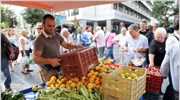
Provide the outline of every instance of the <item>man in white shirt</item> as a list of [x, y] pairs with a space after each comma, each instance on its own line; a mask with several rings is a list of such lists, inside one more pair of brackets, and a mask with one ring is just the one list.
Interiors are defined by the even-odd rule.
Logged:
[[97, 25], [96, 30], [97, 31], [94, 38], [93, 37], [93, 41], [96, 41], [97, 47], [99, 58], [103, 58], [104, 57], [105, 43], [105, 37], [104, 32], [99, 25], [98, 27]]
[[90, 45], [92, 41], [91, 42], [92, 36], [92, 26], [87, 26], [86, 29], [86, 31], [84, 32], [87, 36], [88, 37], [88, 41], [86, 45], [89, 46]]
[[124, 60], [124, 53], [123, 48], [125, 45], [126, 44], [126, 40], [128, 36], [126, 33], [127, 33], [127, 31], [126, 27], [122, 27], [121, 32], [121, 33], [116, 36], [113, 40], [113, 42], [119, 46], [119, 50], [120, 60], [120, 64], [121, 64], [125, 65]]
[[177, 42], [168, 49], [165, 56], [160, 68], [161, 68], [160, 71], [163, 76], [169, 76], [169, 79], [170, 83], [169, 85], [166, 89], [165, 96], [164, 94], [163, 100], [179, 100], [179, 61], [180, 57], [179, 52], [180, 46], [179, 48], [179, 43]]
[[[135, 58], [142, 57], [140, 58], [145, 58], [145, 54], [147, 51], [149, 47], [147, 38], [143, 35], [139, 33], [139, 28], [137, 24], [131, 24], [128, 28], [130, 35], [131, 36], [128, 36], [126, 43], [126, 45], [124, 47], [125, 52], [128, 52], [128, 56], [125, 58], [126, 64], [129, 64], [130, 61]], [[142, 67], [145, 67], [145, 65], [142, 65]]]

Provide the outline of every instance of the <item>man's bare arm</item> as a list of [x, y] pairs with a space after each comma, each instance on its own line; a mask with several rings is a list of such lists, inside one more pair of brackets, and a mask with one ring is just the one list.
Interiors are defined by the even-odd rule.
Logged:
[[60, 66], [60, 60], [62, 59], [54, 58], [45, 58], [41, 57], [42, 53], [42, 51], [40, 51], [34, 50], [33, 53], [33, 59], [35, 63], [40, 64], [50, 64], [54, 67]]

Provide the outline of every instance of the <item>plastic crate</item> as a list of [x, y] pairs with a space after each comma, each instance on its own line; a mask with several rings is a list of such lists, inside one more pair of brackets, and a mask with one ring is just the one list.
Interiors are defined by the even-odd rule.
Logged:
[[[32, 87], [26, 89], [19, 91], [19, 92], [23, 93], [25, 97], [25, 100], [35, 100], [35, 98], [36, 92], [32, 91]], [[36, 86], [43, 86], [41, 87], [45, 88], [44, 85], [45, 87], [45, 83], [43, 83]]]
[[[113, 72], [109, 74], [103, 74], [102, 91], [103, 89], [103, 100], [139, 100], [140, 97], [145, 93], [146, 79], [146, 69], [142, 68], [132, 67], [126, 67], [122, 66]], [[121, 78], [120, 74], [122, 73], [126, 73], [127, 72], [131, 74], [132, 73], [138, 74], [136, 75], [141, 76], [138, 80], [135, 79], [131, 79]]]
[[87, 73], [91, 67], [98, 65], [98, 58], [97, 54], [96, 49], [95, 47], [92, 47], [88, 48], [83, 48], [73, 51], [69, 53], [67, 53], [60, 55], [61, 61], [62, 70], [65, 77], [81, 77], [87, 74]]
[[[158, 76], [150, 74], [147, 74], [147, 76], [146, 80], [147, 78], [146, 83], [146, 90], [148, 91], [155, 92], [156, 93], [160, 91], [163, 80], [163, 77], [162, 76]], [[157, 68], [159, 71], [159, 67], [154, 67]], [[147, 66], [146, 68], [148, 68]]]

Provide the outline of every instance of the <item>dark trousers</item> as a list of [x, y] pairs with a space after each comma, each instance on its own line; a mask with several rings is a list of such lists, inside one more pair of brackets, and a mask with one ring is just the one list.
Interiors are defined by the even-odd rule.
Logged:
[[[30, 51], [29, 50], [25, 50], [26, 56], [30, 57], [28, 56], [30, 56]], [[22, 49], [21, 52], [22, 56], [24, 56], [24, 53]]]
[[163, 100], [179, 100], [179, 92], [175, 91], [172, 86], [173, 85], [171, 85], [167, 86], [167, 88], [165, 94], [163, 98]]

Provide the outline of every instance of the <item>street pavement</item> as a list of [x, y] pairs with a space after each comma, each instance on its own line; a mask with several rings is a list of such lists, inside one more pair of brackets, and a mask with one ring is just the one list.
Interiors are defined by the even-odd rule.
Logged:
[[[13, 91], [19, 91], [29, 88], [33, 86], [35, 86], [42, 83], [40, 80], [38, 73], [38, 65], [36, 64], [30, 64], [30, 68], [35, 71], [28, 73], [30, 74], [25, 74], [21, 73], [21, 71], [20, 64], [18, 64], [20, 63], [14, 65], [14, 70], [15, 71], [11, 72], [12, 83], [11, 86]], [[115, 45], [114, 50], [115, 63], [118, 63], [119, 61], [118, 51], [118, 47], [116, 46]], [[4, 80], [3, 75], [1, 75], [1, 76], [1, 83], [2, 91], [4, 91], [3, 79]], [[168, 84], [168, 81], [166, 81], [162, 84], [166, 84], [162, 86], [162, 91], [164, 92], [166, 87], [164, 86]], [[21, 54], [18, 59], [18, 63], [19, 62], [20, 62], [21, 56]], [[161, 100], [163, 99], [158, 99]]]

